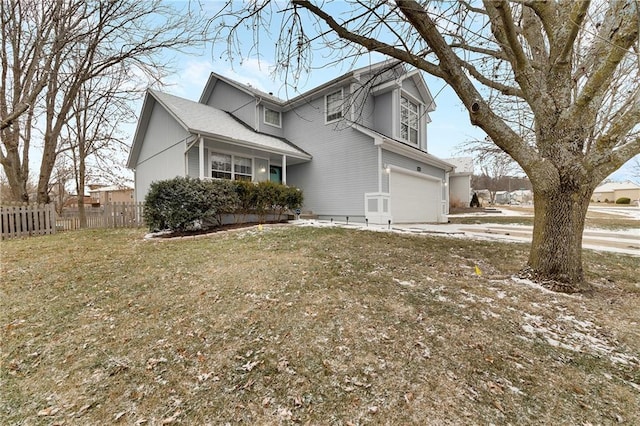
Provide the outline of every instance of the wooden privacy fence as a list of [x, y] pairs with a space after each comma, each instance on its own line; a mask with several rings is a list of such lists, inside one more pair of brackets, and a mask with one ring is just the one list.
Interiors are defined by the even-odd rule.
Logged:
[[[143, 216], [143, 203], [110, 203], [100, 207], [85, 207], [86, 224], [86, 228], [108, 228], [131, 227], [139, 227], [144, 225]], [[56, 222], [58, 230], [71, 230], [80, 229], [80, 217], [78, 208], [66, 208], [57, 218]]]
[[0, 216], [1, 238], [3, 239], [37, 235], [55, 234], [56, 230], [56, 213], [54, 204], [39, 205], [37, 204], [16, 204], [14, 205], [6, 205], [0, 206]]

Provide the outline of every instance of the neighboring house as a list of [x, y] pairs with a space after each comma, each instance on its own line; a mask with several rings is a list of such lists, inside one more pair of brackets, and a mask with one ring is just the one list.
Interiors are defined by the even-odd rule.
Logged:
[[299, 187], [304, 191], [304, 211], [312, 212], [322, 219], [349, 220], [374, 223], [446, 222], [448, 211], [447, 183], [454, 166], [427, 152], [427, 125], [430, 121], [429, 114], [436, 107], [420, 71], [407, 71], [403, 65], [388, 61], [352, 71], [290, 100], [286, 101], [212, 72], [198, 103], [151, 89], [147, 92], [127, 164], [135, 173], [135, 200], [142, 201], [153, 181], [182, 176], [244, 180], [256, 182], [269, 180]]
[[624, 197], [628, 197], [632, 202], [640, 200], [640, 185], [630, 181], [623, 182], [608, 182], [596, 188], [592, 196], [592, 202], [609, 202], [613, 203], [618, 199]]
[[[78, 199], [77, 195], [73, 194], [75, 195], [70, 195], [70, 198], [65, 201], [64, 204], [64, 208], [78, 209]], [[85, 195], [83, 198], [84, 204], [87, 207], [98, 206], [98, 205], [95, 199], [90, 196]]]
[[443, 160], [455, 166], [455, 170], [449, 175], [449, 198], [451, 205], [457, 204], [460, 207], [470, 207], [470, 204], [472, 196], [471, 179], [472, 178], [474, 169], [473, 158], [469, 157], [446, 158]]
[[130, 203], [134, 202], [134, 189], [126, 186], [113, 186], [93, 185], [89, 185], [89, 191], [91, 202], [84, 205], [91, 206], [99, 206], [111, 203]]

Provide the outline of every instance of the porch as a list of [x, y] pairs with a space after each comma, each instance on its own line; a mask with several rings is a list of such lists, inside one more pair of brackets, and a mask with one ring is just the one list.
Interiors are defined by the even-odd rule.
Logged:
[[249, 181], [254, 182], [270, 181], [287, 185], [287, 167], [293, 165], [311, 161], [311, 156], [287, 141], [266, 135], [258, 135], [266, 137], [260, 143], [245, 141], [228, 141], [198, 135], [187, 141], [185, 151], [185, 176], [203, 179], [211, 178]]

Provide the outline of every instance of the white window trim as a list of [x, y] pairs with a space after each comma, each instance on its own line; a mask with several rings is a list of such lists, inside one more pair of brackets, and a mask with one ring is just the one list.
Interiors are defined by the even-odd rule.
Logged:
[[[263, 109], [263, 122], [267, 125], [272, 126], [278, 128], [282, 128], [282, 113], [279, 111], [264, 106]], [[278, 119], [279, 123], [278, 125], [268, 122], [266, 118], [266, 114], [267, 110], [278, 113], [279, 121]]]
[[[344, 107], [344, 91], [342, 87], [340, 89], [329, 93], [324, 96], [324, 114], [325, 124], [334, 123], [341, 120], [345, 118]], [[329, 114], [327, 102], [327, 98], [331, 95], [338, 93], [340, 91], [341, 103], [342, 101], [341, 108], [341, 116], [337, 118], [329, 120], [327, 119]]]
[[[421, 128], [422, 121], [421, 117], [423, 108], [423, 104], [411, 94], [401, 90], [400, 95], [398, 102], [399, 135], [399, 139], [406, 142], [406, 143], [420, 147], [421, 143], [422, 134], [423, 132]], [[417, 109], [417, 129], [417, 139], [415, 143], [408, 138], [409, 132], [407, 134], [407, 138], [402, 138], [402, 130], [401, 132], [402, 124], [402, 99], [403, 97], [407, 99], [407, 101], [412, 103], [416, 105]]]

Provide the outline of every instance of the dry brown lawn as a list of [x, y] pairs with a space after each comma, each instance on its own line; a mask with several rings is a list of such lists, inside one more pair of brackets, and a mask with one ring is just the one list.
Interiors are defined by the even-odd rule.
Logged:
[[425, 236], [410, 236], [330, 228], [268, 227], [179, 240], [145, 241], [141, 230], [88, 230], [35, 238], [2, 242], [0, 414], [1, 424], [282, 424], [640, 424], [640, 258], [584, 251], [589, 279], [597, 289], [593, 295], [561, 295], [510, 278], [526, 261], [527, 245]]

